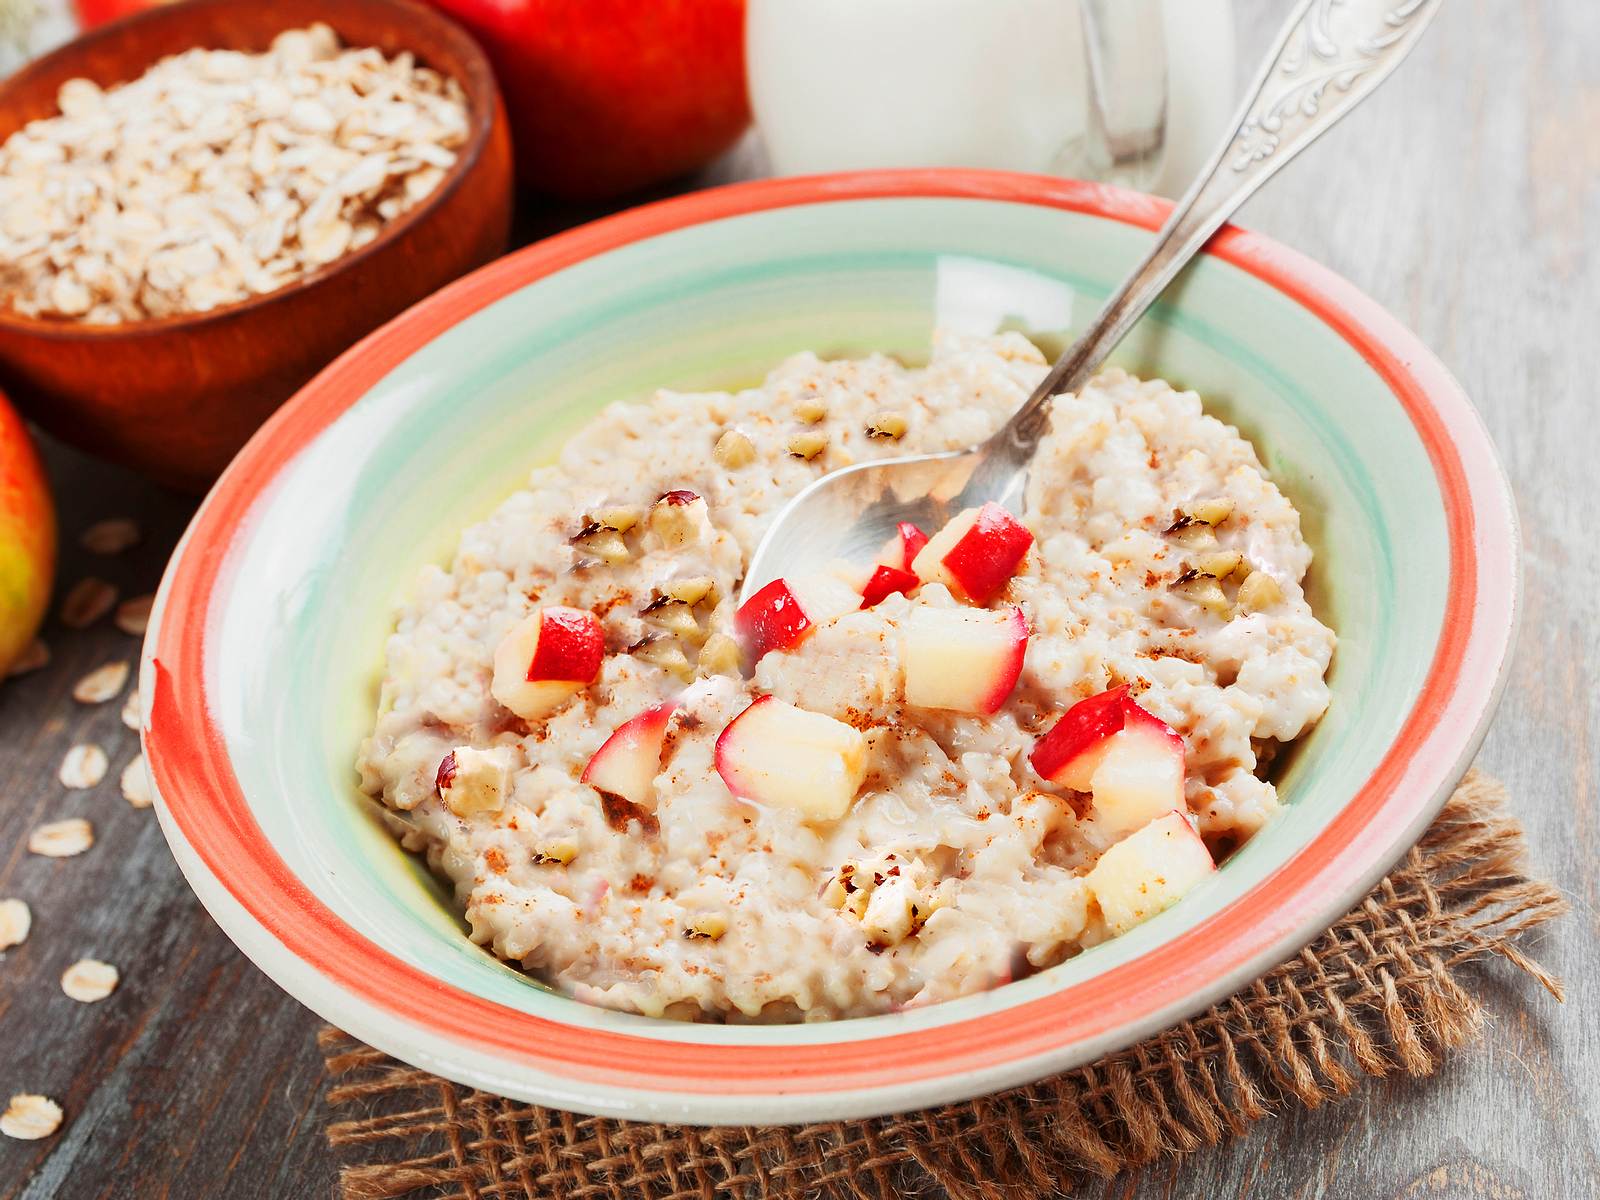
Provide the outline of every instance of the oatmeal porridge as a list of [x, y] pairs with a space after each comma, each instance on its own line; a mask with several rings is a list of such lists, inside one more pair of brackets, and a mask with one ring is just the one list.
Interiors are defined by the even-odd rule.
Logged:
[[379, 714], [359, 760], [362, 787], [386, 806], [400, 838], [452, 886], [474, 940], [573, 997], [622, 1010], [687, 1019], [810, 1020], [871, 1014], [958, 997], [1057, 963], [1168, 908], [1279, 808], [1266, 764], [1323, 715], [1334, 634], [1314, 617], [1301, 586], [1312, 557], [1293, 508], [1238, 432], [1204, 413], [1199, 396], [1112, 370], [1055, 406], [1021, 514], [986, 505], [931, 531], [904, 525], [872, 566], [774, 582], [738, 608], [742, 570], [772, 516], [820, 474], [863, 459], [971, 446], [1017, 408], [1047, 368], [1041, 353], [1019, 334], [989, 338], [939, 337], [929, 366], [912, 369], [884, 356], [831, 362], [803, 353], [781, 364], [760, 387], [736, 393], [678, 394], [607, 408], [486, 520], [463, 533], [452, 565], [424, 569], [388, 643]]

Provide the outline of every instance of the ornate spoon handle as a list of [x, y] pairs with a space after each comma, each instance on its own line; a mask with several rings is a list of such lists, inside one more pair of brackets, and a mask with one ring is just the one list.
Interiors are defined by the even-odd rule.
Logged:
[[1233, 129], [1173, 211], [1145, 259], [1107, 301], [1091, 325], [1061, 357], [1029, 399], [991, 441], [994, 449], [1017, 466], [1026, 464], [1043, 432], [1052, 397], [1079, 389], [1185, 265], [1240, 206], [1273, 175], [1378, 87], [1410, 52], [1442, 5], [1442, 0], [1303, 0], [1283, 29], [1241, 109]]

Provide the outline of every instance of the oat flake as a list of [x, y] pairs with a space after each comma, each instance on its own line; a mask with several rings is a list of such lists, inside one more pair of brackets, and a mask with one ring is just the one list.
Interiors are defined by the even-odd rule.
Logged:
[[31, 852], [43, 856], [57, 858], [76, 856], [88, 850], [93, 845], [93, 828], [87, 820], [80, 818], [72, 818], [38, 826], [29, 837], [28, 848]]
[[121, 773], [120, 782], [122, 795], [133, 808], [147, 808], [153, 804], [153, 794], [144, 757], [141, 753], [128, 763]]
[[124, 601], [117, 607], [114, 617], [114, 623], [120, 631], [131, 636], [141, 636], [146, 632], [148, 621], [154, 598], [154, 594], [144, 594]]
[[140, 728], [141, 714], [140, 695], [139, 690], [136, 688], [130, 691], [121, 710], [120, 718], [124, 726], [137, 732]]
[[126, 518], [112, 518], [97, 522], [86, 529], [80, 536], [80, 545], [91, 553], [108, 556], [119, 554], [138, 544], [141, 539], [140, 529], [133, 520]]
[[26, 903], [18, 899], [10, 898], [0, 901], [0, 951], [22, 944], [27, 938], [31, 929], [31, 911]]
[[125, 688], [131, 668], [127, 662], [112, 662], [103, 665], [81, 678], [73, 688], [73, 699], [84, 704], [102, 704], [114, 698]]
[[70, 589], [63, 601], [60, 613], [61, 622], [70, 629], [85, 629], [106, 615], [116, 603], [118, 594], [115, 587], [101, 579], [91, 576], [81, 580]]
[[35, 637], [12, 664], [7, 672], [7, 677], [20, 676], [42, 668], [50, 662], [50, 652], [48, 646], [41, 640]]
[[93, 1003], [107, 998], [117, 987], [120, 977], [117, 967], [101, 961], [87, 958], [76, 962], [64, 972], [61, 978], [62, 991], [70, 998], [85, 1003]]
[[58, 776], [62, 785], [75, 790], [85, 790], [97, 786], [104, 777], [109, 765], [105, 750], [92, 743], [83, 743], [71, 747], [65, 756], [59, 769]]
[[18, 1094], [12, 1096], [4, 1112], [0, 1114], [0, 1133], [17, 1140], [37, 1140], [48, 1137], [58, 1131], [64, 1116], [59, 1105], [45, 1096], [34, 1094]]

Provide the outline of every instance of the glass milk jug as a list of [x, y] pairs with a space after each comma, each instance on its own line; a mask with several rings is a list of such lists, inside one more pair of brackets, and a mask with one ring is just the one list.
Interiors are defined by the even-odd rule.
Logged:
[[773, 167], [780, 175], [877, 167], [956, 166], [999, 168], [1106, 180], [1174, 196], [1184, 189], [1227, 122], [1235, 101], [1233, 0], [748, 0], [747, 55], [752, 103]]

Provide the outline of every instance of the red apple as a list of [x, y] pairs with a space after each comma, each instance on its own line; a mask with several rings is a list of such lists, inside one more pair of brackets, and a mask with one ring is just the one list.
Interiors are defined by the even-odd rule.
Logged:
[[748, 663], [753, 664], [770, 651], [790, 649], [804, 639], [813, 627], [859, 607], [857, 594], [846, 585], [830, 576], [816, 576], [800, 580], [776, 579], [762, 588], [739, 608], [734, 617], [735, 636], [742, 646]]
[[1085, 699], [1072, 706], [1035, 745], [1030, 755], [1030, 762], [1037, 773], [1051, 783], [1078, 791], [1089, 791], [1094, 770], [1103, 756], [1112, 736], [1123, 728], [1130, 700], [1128, 687], [1123, 685]]
[[73, 0], [80, 27], [86, 30], [127, 15], [165, 4], [175, 0]]
[[510, 114], [519, 175], [530, 188], [572, 198], [602, 198], [626, 193], [697, 169], [732, 145], [749, 123], [743, 54], [744, 0], [433, 0], [474, 32], [492, 61]]
[[1174, 904], [1216, 869], [1209, 852], [1185, 813], [1172, 811], [1152, 820], [1105, 851], [1084, 879], [1098, 903], [1110, 932], [1119, 935]]
[[956, 608], [915, 608], [905, 623], [901, 645], [905, 701], [916, 706], [988, 715], [998, 711], [1012, 691], [1022, 670], [1030, 631], [1022, 610], [1012, 607], [991, 611]]
[[929, 541], [928, 535], [912, 522], [899, 522], [895, 533], [884, 546], [876, 561], [879, 564], [896, 568], [911, 572], [916, 556]]
[[880, 603], [891, 594], [909, 594], [919, 586], [921, 580], [912, 572], [888, 565], [879, 565], [863, 588], [861, 608], [870, 608]]
[[623, 723], [591, 757], [580, 780], [602, 792], [619, 796], [633, 804], [648, 807], [654, 798], [654, 780], [659, 771], [663, 744], [678, 701], [672, 700], [653, 706]]
[[54, 511], [43, 468], [27, 430], [13, 408], [0, 395], [0, 678], [30, 643], [46, 611], [54, 574], [56, 543]]
[[716, 743], [714, 757], [716, 769], [729, 790], [736, 796], [764, 804], [794, 810], [807, 819], [836, 820], [845, 814], [860, 788], [866, 773], [866, 742], [859, 730], [825, 715], [810, 712], [765, 695], [744, 709], [723, 731]]
[[548, 715], [596, 679], [604, 656], [604, 630], [592, 612], [561, 606], [551, 606], [538, 610], [512, 628], [495, 651], [491, 693], [497, 701], [521, 717], [532, 720]]
[[983, 607], [996, 598], [1019, 569], [1034, 538], [1002, 505], [989, 501], [980, 508], [965, 510], [954, 517], [919, 550], [912, 567], [924, 581], [944, 583], [958, 598]]
[[1163, 812], [1184, 807], [1185, 744], [1179, 734], [1133, 701], [1125, 685], [1087, 699], [1071, 707], [1036, 744], [1029, 758], [1037, 774], [1053, 784], [1092, 793], [1091, 811], [1098, 823], [1112, 830], [1137, 829]]

